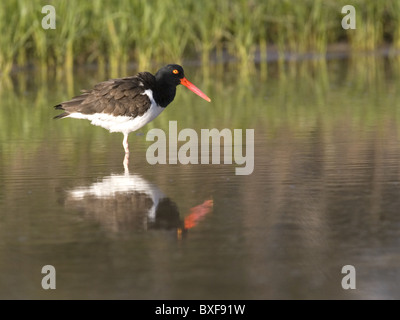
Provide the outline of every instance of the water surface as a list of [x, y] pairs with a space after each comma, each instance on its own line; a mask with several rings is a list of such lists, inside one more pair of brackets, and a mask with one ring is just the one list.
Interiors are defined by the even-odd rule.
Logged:
[[[207, 103], [183, 87], [178, 88], [177, 98], [159, 118], [129, 138], [132, 153], [128, 169], [123, 166], [122, 134], [110, 133], [83, 120], [67, 119], [51, 120], [57, 113], [51, 107], [103, 79], [98, 73], [78, 72], [69, 81], [22, 72], [0, 85], [0, 295], [2, 299], [371, 299], [398, 299], [400, 275], [400, 206], [399, 65], [397, 60], [361, 56], [347, 60], [297, 62], [284, 65], [269, 64], [248, 74], [233, 65], [207, 70], [187, 68], [187, 77], [212, 98], [212, 103]], [[178, 129], [191, 128], [199, 132], [203, 128], [255, 129], [255, 166], [252, 175], [235, 175], [236, 164], [185, 165], [179, 164], [151, 165], [146, 161], [146, 150], [153, 143], [145, 138], [151, 128], [168, 129], [170, 119], [178, 121]], [[57, 273], [55, 290], [42, 290], [43, 265], [54, 265]], [[356, 290], [344, 290], [341, 285], [344, 265], [353, 265], [356, 269]]]

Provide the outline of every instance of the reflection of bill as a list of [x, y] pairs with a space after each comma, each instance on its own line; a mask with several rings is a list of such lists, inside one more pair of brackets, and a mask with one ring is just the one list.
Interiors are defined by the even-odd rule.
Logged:
[[155, 185], [150, 183], [137, 174], [129, 174], [126, 170], [125, 174], [108, 176], [97, 182], [85, 187], [78, 187], [69, 191], [65, 200], [65, 206], [73, 208], [83, 212], [85, 216], [98, 222], [108, 231], [119, 233], [153, 229], [162, 230], [174, 230], [180, 240], [187, 230], [192, 228], [212, 210], [213, 203], [212, 200], [207, 200], [203, 203], [191, 209], [189, 215], [182, 221], [176, 204], [169, 198]]
[[184, 221], [183, 228], [179, 228], [177, 229], [177, 233], [178, 239], [181, 239], [182, 237], [186, 232], [188, 230], [196, 226], [206, 215], [212, 211], [213, 205], [213, 200], [205, 200], [203, 203], [190, 209], [190, 213], [189, 215], [185, 217]]
[[212, 210], [213, 206], [213, 200], [207, 200], [202, 204], [197, 206], [190, 209], [190, 214], [184, 218], [184, 225], [185, 229], [190, 229], [196, 226], [198, 223], [200, 221]]

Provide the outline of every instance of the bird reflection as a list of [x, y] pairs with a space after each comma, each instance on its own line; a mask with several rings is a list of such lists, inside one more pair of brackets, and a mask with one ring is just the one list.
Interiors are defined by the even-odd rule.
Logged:
[[[212, 211], [213, 203], [212, 199], [207, 199], [202, 203], [190, 209], [190, 211], [182, 220], [177, 205], [169, 198], [155, 185], [149, 182], [137, 174], [130, 174], [126, 164], [124, 174], [106, 176], [99, 181], [87, 186], [82, 186], [68, 191], [65, 201], [65, 205], [83, 212], [85, 216], [98, 222], [107, 230], [113, 232], [120, 233], [144, 230], [167, 230], [174, 231], [179, 239], [183, 238], [187, 233], [188, 230], [196, 226], [206, 215]], [[126, 159], [123, 163], [128, 163]]]

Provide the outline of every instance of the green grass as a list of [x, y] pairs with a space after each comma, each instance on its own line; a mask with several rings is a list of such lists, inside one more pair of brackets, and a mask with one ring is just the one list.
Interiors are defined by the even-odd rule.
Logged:
[[45, 30], [41, 28], [43, 0], [4, 0], [0, 12], [0, 74], [8, 74], [14, 65], [22, 67], [31, 64], [41, 68], [66, 68], [87, 63], [95, 63], [101, 68], [109, 67], [113, 76], [124, 73], [131, 62], [143, 69], [156, 63], [179, 62], [185, 59], [199, 60], [205, 65], [209, 65], [211, 53], [221, 60], [224, 50], [237, 59], [243, 67], [252, 69], [255, 52], [260, 51], [261, 57], [266, 59], [268, 46], [275, 45], [281, 55], [286, 51], [326, 53], [329, 44], [345, 40], [353, 50], [372, 50], [388, 42], [397, 50], [400, 46], [400, 4], [398, 0], [375, 1], [365, 0], [353, 0], [357, 15], [357, 30], [343, 30], [341, 26], [341, 8], [349, 2], [342, 0], [224, 0], [220, 1], [172, 0], [102, 0], [84, 1], [70, 0], [46, 1], [56, 8], [56, 30]]

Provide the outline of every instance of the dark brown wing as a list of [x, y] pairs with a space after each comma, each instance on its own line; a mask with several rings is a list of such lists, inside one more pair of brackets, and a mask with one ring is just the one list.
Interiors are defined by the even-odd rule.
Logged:
[[67, 116], [72, 113], [92, 114], [97, 113], [107, 113], [116, 116], [127, 116], [134, 117], [143, 115], [151, 106], [151, 102], [148, 96], [144, 92], [148, 89], [152, 90], [155, 86], [155, 77], [151, 74], [147, 72], [142, 72], [135, 76], [105, 81], [95, 85], [93, 89], [89, 90], [84, 90], [82, 94], [71, 99], [71, 100], [63, 102], [55, 106], [55, 109], [60, 109], [65, 111], [65, 112], [53, 118], [62, 118]]

